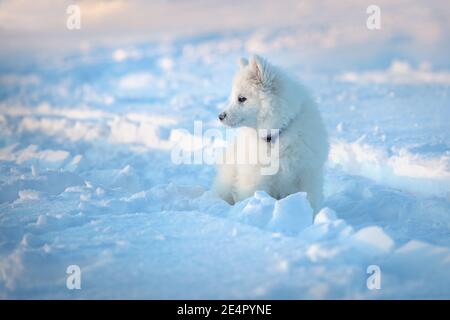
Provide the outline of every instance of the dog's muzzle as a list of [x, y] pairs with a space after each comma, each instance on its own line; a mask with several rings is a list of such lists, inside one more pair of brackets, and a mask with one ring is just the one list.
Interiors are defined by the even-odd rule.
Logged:
[[227, 115], [226, 112], [221, 112], [218, 116], [219, 120], [222, 121], [226, 118]]

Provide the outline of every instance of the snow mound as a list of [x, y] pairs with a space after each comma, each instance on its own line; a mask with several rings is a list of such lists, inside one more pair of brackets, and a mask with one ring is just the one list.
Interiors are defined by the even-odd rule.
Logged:
[[450, 156], [446, 154], [437, 157], [423, 156], [419, 154], [412, 154], [410, 151], [403, 149], [389, 151], [382, 148], [377, 148], [358, 140], [354, 142], [337, 141], [332, 144], [330, 152], [330, 165], [335, 168], [339, 168], [351, 174], [364, 176], [396, 188], [427, 195], [448, 196], [450, 188]]
[[296, 234], [311, 225], [313, 221], [313, 211], [307, 198], [307, 194], [303, 192], [297, 192], [299, 193], [292, 194], [276, 202], [272, 217], [268, 224], [268, 228], [273, 231], [288, 234]]
[[244, 223], [262, 228], [266, 226], [272, 217], [275, 204], [276, 200], [269, 196], [266, 192], [262, 191], [256, 191], [253, 197], [247, 199], [241, 202], [236, 204], [231, 210], [231, 214], [236, 220]]
[[314, 224], [327, 223], [328, 223], [337, 219], [336, 213], [331, 209], [327, 207], [323, 208], [316, 214], [316, 215], [314, 219]]
[[253, 196], [238, 203], [230, 209], [230, 216], [235, 220], [240, 222], [258, 227], [263, 229], [288, 235], [298, 234], [302, 230], [311, 225], [313, 220], [313, 211], [306, 197], [306, 193], [301, 192], [290, 195], [280, 200], [276, 200], [263, 191], [256, 191]]

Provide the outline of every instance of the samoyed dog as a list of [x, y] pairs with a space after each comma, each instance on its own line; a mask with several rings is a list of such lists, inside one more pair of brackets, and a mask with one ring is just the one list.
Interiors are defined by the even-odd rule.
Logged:
[[[307, 193], [307, 197], [315, 213], [320, 209], [323, 195], [323, 168], [328, 156], [329, 147], [326, 130], [315, 102], [305, 87], [284, 71], [277, 67], [272, 65], [264, 58], [254, 55], [249, 60], [241, 58], [239, 62], [239, 69], [234, 79], [228, 105], [224, 111], [219, 114], [219, 120], [226, 126], [238, 129], [236, 138], [250, 136], [250, 132], [267, 132], [266, 135], [258, 135], [259, 141], [268, 145], [270, 150], [273, 144], [277, 144], [277, 152], [278, 170], [272, 174], [261, 175], [261, 164], [244, 164], [231, 161], [236, 155], [236, 142], [227, 146], [223, 163], [218, 166], [218, 171], [214, 186], [215, 192], [228, 203], [233, 204], [250, 196], [257, 190], [264, 191], [276, 199], [280, 199], [297, 192], [302, 191]], [[277, 132], [274, 136], [270, 132]]]

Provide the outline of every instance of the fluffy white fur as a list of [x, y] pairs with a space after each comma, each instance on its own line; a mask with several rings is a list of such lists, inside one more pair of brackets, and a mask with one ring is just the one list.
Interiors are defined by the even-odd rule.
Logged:
[[[279, 171], [274, 175], [261, 175], [260, 165], [226, 164], [218, 166], [218, 172], [214, 187], [215, 191], [225, 200], [231, 204], [251, 196], [257, 190], [264, 190], [273, 197], [279, 199], [300, 191], [306, 192], [311, 205], [316, 213], [321, 207], [323, 182], [323, 168], [328, 156], [328, 149], [327, 134], [315, 102], [305, 88], [285, 72], [269, 63], [264, 59], [255, 55], [250, 60], [240, 59], [240, 67], [234, 79], [229, 104], [225, 111], [226, 117], [221, 121], [226, 125], [232, 127], [243, 127], [239, 130], [238, 135], [245, 135], [249, 132], [248, 128], [259, 129], [280, 129], [279, 142]], [[227, 147], [226, 157], [232, 159], [235, 155], [235, 145]], [[245, 102], [239, 102], [238, 97], [246, 97]]]

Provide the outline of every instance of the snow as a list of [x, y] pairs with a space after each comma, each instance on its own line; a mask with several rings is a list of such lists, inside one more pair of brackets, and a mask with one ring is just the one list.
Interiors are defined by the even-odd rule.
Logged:
[[337, 219], [336, 213], [331, 209], [327, 207], [323, 208], [315, 215], [314, 220], [314, 224], [327, 223]]
[[263, 228], [273, 221], [274, 209], [277, 201], [271, 197], [264, 191], [256, 191], [253, 197], [249, 198], [241, 203], [236, 204], [234, 210], [233, 208], [232, 216], [235, 215], [237, 220], [244, 223], [256, 226]]
[[394, 244], [393, 240], [378, 226], [371, 226], [362, 229], [353, 235], [353, 240], [355, 240], [358, 245], [363, 244], [367, 244], [381, 251], [388, 252], [393, 248]]
[[410, 152], [410, 150], [403, 148], [395, 148], [388, 150], [370, 145], [359, 141], [351, 142], [337, 141], [332, 146], [329, 159], [332, 166], [341, 168], [347, 172], [356, 175], [364, 176], [376, 181], [392, 187], [414, 192], [421, 193], [432, 196], [433, 195], [448, 197], [450, 190], [450, 167], [449, 169], [450, 158], [448, 152], [438, 155], [432, 157]]
[[[117, 2], [104, 6], [92, 2], [85, 26], [92, 31], [79, 36], [56, 37], [61, 18], [53, 1], [44, 1], [32, 20], [20, 2], [5, 1], [0, 11], [1, 22], [9, 24], [2, 37], [0, 68], [0, 298], [217, 298], [336, 299], [450, 298], [450, 100], [448, 52], [448, 19], [438, 18], [447, 6], [446, 2], [417, 3], [409, 14], [390, 1], [381, 1], [383, 23], [381, 31], [365, 30], [365, 8], [352, 1], [344, 4], [285, 1], [283, 6], [267, 1], [250, 1], [237, 10], [228, 2], [197, 3], [198, 17], [184, 14], [188, 4], [140, 2], [136, 11], [133, 2]], [[296, 193], [278, 201], [262, 191], [232, 206], [210, 193], [216, 168], [206, 163], [175, 163], [171, 153], [177, 146], [190, 157], [203, 142], [195, 135], [195, 121], [202, 121], [203, 129], [224, 130], [216, 119], [226, 102], [238, 56], [258, 52], [300, 78], [314, 92], [330, 136], [331, 152], [326, 168], [324, 206], [314, 218], [304, 193]], [[82, 271], [81, 290], [66, 289], [67, 267], [71, 265], [78, 265]], [[370, 290], [366, 285], [369, 266], [378, 266], [382, 274], [380, 290]], [[265, 8], [255, 21], [247, 21], [256, 4]], [[117, 30], [118, 12], [126, 13], [128, 24]], [[232, 26], [226, 18], [213, 19], [218, 10], [235, 18]], [[30, 21], [42, 27], [23, 31], [21, 21]], [[219, 139], [206, 143], [204, 153], [224, 142]], [[101, 20], [101, 29], [115, 36], [102, 38], [97, 32]], [[158, 13], [155, 18], [143, 14], [150, 12]], [[274, 9], [281, 14], [273, 19]]]
[[396, 60], [395, 59], [387, 70], [383, 70], [360, 72], [347, 72], [339, 76], [339, 80], [343, 81], [359, 83], [383, 83], [406, 84], [418, 84], [429, 83], [442, 84], [446, 85], [450, 84], [450, 72], [444, 71], [433, 71], [428, 63], [423, 63], [415, 70], [408, 62]]
[[306, 197], [306, 193], [302, 192], [292, 194], [280, 200], [276, 201], [272, 217], [268, 224], [270, 230], [286, 234], [295, 234], [312, 225], [313, 219], [313, 211]]

